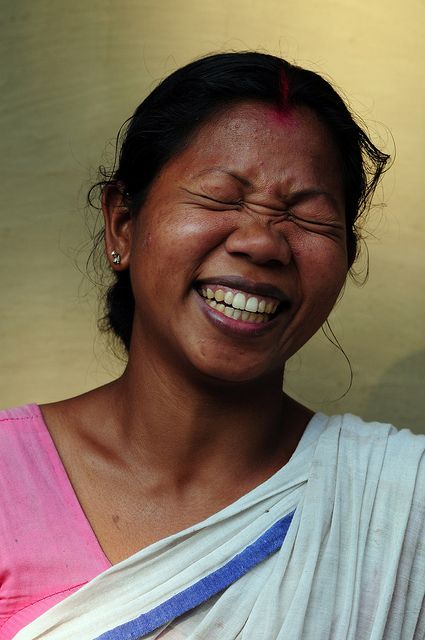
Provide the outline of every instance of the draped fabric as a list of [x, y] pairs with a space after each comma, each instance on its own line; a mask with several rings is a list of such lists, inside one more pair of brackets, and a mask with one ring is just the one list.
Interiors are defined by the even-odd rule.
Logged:
[[425, 636], [425, 436], [415, 436], [406, 430], [398, 432], [391, 426], [364, 422], [351, 415], [331, 417], [315, 414], [290, 461], [271, 478], [229, 506], [204, 521], [152, 545], [107, 570], [16, 634], [16, 640], [131, 640], [146, 639], [235, 640], [423, 640]]

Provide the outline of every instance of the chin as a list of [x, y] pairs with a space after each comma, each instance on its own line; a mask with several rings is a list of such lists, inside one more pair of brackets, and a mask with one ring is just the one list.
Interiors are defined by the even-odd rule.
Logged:
[[272, 377], [282, 377], [284, 368], [283, 364], [279, 367], [273, 369], [264, 366], [264, 363], [249, 363], [241, 361], [237, 361], [223, 363], [222, 361], [215, 363], [205, 362], [195, 364], [194, 368], [200, 378], [215, 386], [220, 385], [242, 385], [266, 379]]

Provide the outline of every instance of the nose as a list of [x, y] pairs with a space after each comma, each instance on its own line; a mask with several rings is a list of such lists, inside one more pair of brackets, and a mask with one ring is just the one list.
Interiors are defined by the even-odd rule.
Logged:
[[281, 230], [278, 231], [264, 221], [254, 220], [250, 220], [233, 231], [227, 238], [224, 246], [229, 254], [242, 256], [257, 264], [272, 266], [285, 266], [290, 263], [292, 256], [291, 248], [285, 235]]

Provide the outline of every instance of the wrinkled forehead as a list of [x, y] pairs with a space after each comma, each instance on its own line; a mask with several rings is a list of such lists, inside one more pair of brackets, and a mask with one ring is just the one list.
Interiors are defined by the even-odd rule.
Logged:
[[293, 107], [284, 111], [275, 106], [257, 102], [247, 102], [229, 106], [211, 117], [201, 125], [182, 153], [178, 167], [188, 179], [216, 167], [224, 168], [230, 173], [235, 172], [251, 183], [261, 185], [279, 183], [316, 183], [320, 186], [324, 183], [335, 191], [340, 191], [342, 187], [339, 153], [331, 133], [327, 127], [311, 109], [304, 107]]
[[223, 152], [230, 151], [231, 146], [237, 144], [239, 148], [261, 144], [267, 141], [275, 144], [276, 148], [283, 144], [288, 148], [296, 145], [300, 154], [304, 148], [306, 153], [314, 149], [316, 153], [325, 152], [337, 152], [337, 148], [330, 130], [313, 110], [307, 107], [298, 107], [294, 106], [283, 109], [276, 106], [259, 102], [242, 102], [224, 107], [201, 124], [192, 137], [188, 145], [198, 149], [204, 153], [215, 151], [220, 147]]

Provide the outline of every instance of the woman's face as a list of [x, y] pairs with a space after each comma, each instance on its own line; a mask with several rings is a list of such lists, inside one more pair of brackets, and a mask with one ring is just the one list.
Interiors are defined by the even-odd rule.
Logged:
[[345, 281], [347, 270], [347, 255], [343, 189], [338, 152], [325, 125], [307, 108], [294, 109], [284, 116], [269, 106], [249, 101], [231, 107], [203, 125], [183, 152], [171, 159], [155, 179], [145, 203], [132, 223], [128, 251], [131, 279], [135, 300], [135, 313], [130, 354], [140, 349], [140, 356], [170, 362], [217, 380], [240, 382], [281, 373], [285, 362], [317, 331], [329, 314]]

